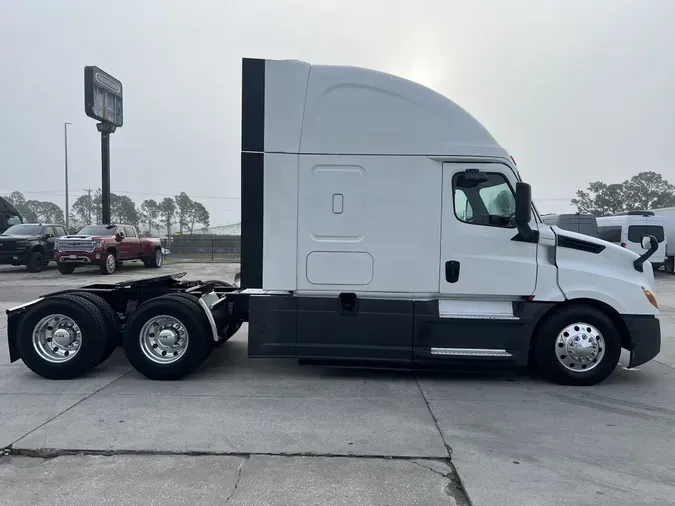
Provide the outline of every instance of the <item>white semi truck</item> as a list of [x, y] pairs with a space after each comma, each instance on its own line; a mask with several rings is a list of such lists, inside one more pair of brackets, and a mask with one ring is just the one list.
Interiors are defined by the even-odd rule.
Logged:
[[477, 120], [449, 99], [425, 87], [392, 75], [355, 67], [311, 65], [303, 62], [243, 59], [242, 77], [241, 223], [241, 273], [239, 285], [215, 281], [183, 281], [179, 275], [112, 284], [98, 284], [54, 293], [8, 311], [9, 355], [45, 378], [73, 378], [99, 365], [121, 343], [131, 364], [149, 379], [179, 379], [197, 368], [216, 346], [231, 337], [247, 321], [249, 357], [296, 357], [301, 363], [360, 364], [414, 369], [472, 364], [535, 365], [547, 379], [563, 384], [588, 385], [604, 380], [617, 365], [622, 347], [630, 352], [630, 368], [645, 363], [660, 352], [660, 330], [652, 269], [646, 260], [658, 246], [653, 237], [645, 236], [643, 256], [604, 241], [543, 224], [531, 202], [530, 187], [522, 181], [514, 161]]

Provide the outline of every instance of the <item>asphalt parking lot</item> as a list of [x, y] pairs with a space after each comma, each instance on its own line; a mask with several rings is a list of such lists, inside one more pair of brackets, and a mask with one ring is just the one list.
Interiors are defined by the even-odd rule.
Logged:
[[[130, 368], [121, 350], [83, 379], [50, 382], [34, 375], [20, 362], [10, 365], [6, 345], [0, 346], [0, 445], [9, 454], [0, 458], [0, 505], [118, 504], [221, 504], [290, 505], [306, 504], [443, 505], [642, 505], [675, 504], [675, 277], [657, 272], [657, 295], [662, 311], [663, 349], [658, 359], [632, 371], [625, 370], [626, 356], [610, 379], [594, 387], [574, 388], [549, 384], [524, 372], [433, 374], [299, 367], [293, 360], [250, 360], [246, 358], [246, 327], [213, 354], [197, 373], [179, 382], [152, 382]], [[237, 264], [173, 264], [156, 271], [127, 265], [105, 279], [93, 270], [62, 276], [54, 267], [33, 275], [23, 269], [0, 267], [0, 334], [6, 336], [4, 310], [63, 287], [187, 271], [190, 278], [232, 280]]]

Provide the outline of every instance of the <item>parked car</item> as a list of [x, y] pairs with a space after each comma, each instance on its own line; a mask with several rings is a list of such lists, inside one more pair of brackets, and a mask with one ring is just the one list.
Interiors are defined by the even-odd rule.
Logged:
[[90, 265], [95, 265], [99, 267], [102, 274], [112, 274], [123, 262], [140, 260], [149, 268], [160, 268], [163, 264], [164, 256], [162, 252], [160, 240], [156, 238], [140, 238], [135, 227], [128, 225], [106, 224], [86, 226], [75, 235], [70, 235], [60, 238], [56, 243], [54, 256], [61, 274], [71, 274], [77, 266]]
[[23, 218], [16, 208], [6, 199], [0, 196], [0, 234], [5, 232], [9, 228], [14, 225], [21, 224], [24, 222]]
[[44, 269], [53, 258], [54, 247], [56, 238], [67, 234], [63, 225], [45, 224], [18, 224], [10, 227], [0, 235], [0, 264], [10, 264], [15, 266], [26, 265], [28, 272], [39, 272]]

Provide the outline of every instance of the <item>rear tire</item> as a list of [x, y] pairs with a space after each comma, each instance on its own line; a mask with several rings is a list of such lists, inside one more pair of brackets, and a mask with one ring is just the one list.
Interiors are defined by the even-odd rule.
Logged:
[[56, 265], [58, 265], [58, 269], [61, 274], [71, 274], [73, 273], [75, 269], [75, 264], [61, 263], [60, 262]]
[[163, 265], [164, 259], [163, 254], [160, 248], [156, 248], [153, 252], [152, 256], [143, 263], [149, 268], [159, 268]]
[[540, 374], [550, 381], [565, 385], [583, 386], [596, 384], [607, 378], [615, 369], [620, 357], [621, 349], [621, 340], [619, 332], [609, 317], [599, 310], [588, 306], [568, 306], [555, 313], [546, 320], [535, 337], [533, 347], [533, 357]]
[[123, 336], [123, 346], [130, 363], [140, 373], [153, 380], [175, 380], [180, 379], [197, 369], [209, 355], [213, 348], [213, 340], [207, 319], [198, 303], [183, 296], [166, 295], [143, 303], [130, 318], [125, 325]]
[[45, 259], [43, 254], [39, 251], [34, 251], [29, 254], [28, 259], [26, 266], [28, 272], [35, 273], [39, 272], [43, 270], [45, 266]]
[[121, 345], [119, 330], [120, 330], [119, 321], [119, 317], [110, 304], [103, 298], [91, 292], [73, 292], [71, 295], [82, 298], [90, 302], [96, 306], [100, 312], [104, 320], [107, 331], [107, 336], [105, 336], [105, 344], [103, 354], [96, 365], [100, 365], [109, 358], [120, 343]]
[[664, 268], [667, 273], [673, 274], [675, 271], [675, 257], [667, 257], [666, 261], [664, 265]]
[[97, 307], [83, 298], [66, 294], [44, 299], [28, 309], [19, 326], [17, 345], [20, 356], [28, 368], [40, 376], [50, 379], [71, 379], [85, 374], [96, 366], [103, 354], [108, 333], [104, 319]]

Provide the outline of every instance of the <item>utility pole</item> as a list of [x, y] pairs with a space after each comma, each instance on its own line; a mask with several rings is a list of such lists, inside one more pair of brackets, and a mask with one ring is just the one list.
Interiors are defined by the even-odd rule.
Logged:
[[64, 122], [64, 143], [65, 165], [65, 225], [66, 229], [70, 234], [69, 225], [69, 199], [68, 176], [68, 147], [67, 130], [67, 126], [72, 124], [68, 122]]
[[91, 196], [91, 189], [87, 189], [88, 195], [88, 220], [87, 224], [90, 225], [92, 224], [91, 219], [91, 210], [93, 206], [93, 204]]

